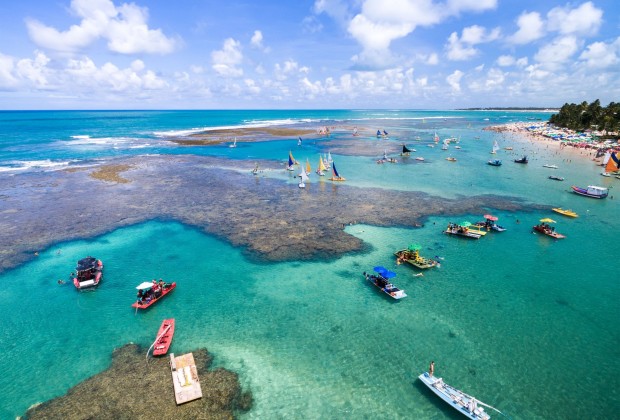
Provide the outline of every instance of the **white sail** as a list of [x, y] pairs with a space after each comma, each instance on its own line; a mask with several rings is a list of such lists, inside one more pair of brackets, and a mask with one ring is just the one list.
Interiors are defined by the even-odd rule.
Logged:
[[443, 143], [442, 150], [448, 150], [449, 146], [448, 147], [450, 140], [451, 139], [444, 139]]
[[491, 153], [494, 154], [500, 149], [499, 145], [496, 140], [493, 145], [493, 148]]
[[301, 179], [301, 180], [298, 185], [300, 189], [305, 187], [305, 182], [309, 180], [309, 178], [304, 168], [302, 168], [299, 174], [299, 176]]
[[327, 161], [330, 165], [333, 161], [333, 160], [330, 152], [329, 151], [327, 157]]
[[608, 150], [608, 152], [606, 152], [603, 158], [603, 160], [602, 165], [605, 166], [608, 162], [611, 156], [611, 154]]

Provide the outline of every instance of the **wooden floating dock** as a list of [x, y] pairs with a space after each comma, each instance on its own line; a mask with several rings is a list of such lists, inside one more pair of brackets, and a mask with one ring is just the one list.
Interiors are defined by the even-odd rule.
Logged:
[[176, 403], [178, 405], [201, 398], [202, 398], [202, 392], [192, 352], [190, 353], [175, 357], [172, 352], [170, 355], [170, 363], [173, 383], [174, 387]]

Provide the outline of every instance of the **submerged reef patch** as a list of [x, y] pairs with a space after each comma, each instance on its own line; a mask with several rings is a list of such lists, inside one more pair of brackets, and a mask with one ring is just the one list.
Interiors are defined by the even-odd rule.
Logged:
[[222, 368], [209, 370], [212, 358], [205, 348], [193, 352], [202, 388], [203, 398], [177, 406], [175, 400], [168, 357], [152, 358], [147, 363], [144, 356], [145, 351], [135, 344], [128, 344], [114, 351], [111, 367], [71, 388], [65, 395], [35, 406], [29, 409], [24, 416], [25, 419], [156, 419], [232, 419], [236, 411], [246, 411], [251, 408], [252, 400], [251, 392], [242, 392], [237, 374]]

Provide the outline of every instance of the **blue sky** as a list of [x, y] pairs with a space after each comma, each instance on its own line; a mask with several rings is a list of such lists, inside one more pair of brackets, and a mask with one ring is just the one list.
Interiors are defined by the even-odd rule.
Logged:
[[371, 0], [259, 1], [137, 0], [131, 4], [116, 0], [26, 0], [4, 4], [0, 19], [0, 109], [58, 109], [369, 108], [429, 108], [440, 109], [485, 106], [530, 106], [553, 107], [569, 102], [600, 100], [603, 104], [620, 101], [620, 2], [614, 0], [563, 2], [480, 0]]

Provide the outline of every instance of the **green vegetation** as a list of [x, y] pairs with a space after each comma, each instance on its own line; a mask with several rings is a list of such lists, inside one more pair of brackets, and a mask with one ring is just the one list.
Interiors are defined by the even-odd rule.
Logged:
[[557, 126], [567, 128], [578, 131], [583, 131], [589, 129], [595, 129], [608, 132], [616, 132], [620, 131], [620, 103], [611, 102], [607, 107], [602, 107], [598, 99], [589, 104], [585, 101], [580, 104], [568, 103], [563, 105], [558, 114], [554, 114], [550, 117], [549, 122]]

